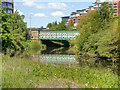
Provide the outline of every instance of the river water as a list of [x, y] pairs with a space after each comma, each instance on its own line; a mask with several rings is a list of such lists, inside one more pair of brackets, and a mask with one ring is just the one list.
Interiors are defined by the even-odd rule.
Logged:
[[57, 48], [49, 47], [45, 50], [41, 50], [35, 49], [23, 51], [14, 52], [10, 53], [10, 56], [13, 57], [17, 57], [26, 58], [26, 60], [31, 60], [36, 62], [40, 62], [46, 64], [50, 63], [53, 64], [61, 64], [65, 65], [63, 64], [71, 66], [69, 65], [77, 65], [78, 63], [75, 59], [75, 54], [68, 54], [67, 51], [69, 48], [65, 47]]
[[93, 58], [91, 59], [93, 60], [87, 61], [89, 60], [85, 60], [79, 61], [81, 60], [76, 60], [75, 55], [76, 54], [69, 54], [68, 52], [69, 48], [65, 47], [57, 48], [49, 47], [48, 46], [46, 50], [33, 49], [31, 50], [22, 51], [14, 52], [10, 53], [10, 56], [13, 57], [19, 57], [23, 58], [27, 60], [32, 60], [32, 61], [41, 63], [46, 64], [50, 63], [51, 64], [55, 64], [53, 65], [59, 64], [71, 66], [80, 66], [80, 67], [82, 66], [87, 67], [85, 66], [94, 67], [97, 69], [97, 68], [108, 69], [108, 68], [112, 69], [113, 72], [117, 72], [118, 70], [117, 63], [115, 62], [110, 61], [112, 60], [97, 60]]

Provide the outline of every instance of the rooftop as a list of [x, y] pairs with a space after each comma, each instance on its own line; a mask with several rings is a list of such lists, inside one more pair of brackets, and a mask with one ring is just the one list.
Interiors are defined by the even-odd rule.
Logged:
[[61, 18], [69, 18], [71, 16], [64, 16]]

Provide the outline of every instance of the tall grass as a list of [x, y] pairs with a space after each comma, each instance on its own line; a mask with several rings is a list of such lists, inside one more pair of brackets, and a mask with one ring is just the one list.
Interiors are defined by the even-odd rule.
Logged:
[[[3, 61], [2, 66], [3, 68], [2, 73], [3, 71], [3, 76], [2, 80], [3, 80], [2, 84], [3, 88], [36, 88], [40, 86], [38, 85], [44, 81], [45, 79], [46, 83], [48, 80], [57, 79], [65, 79], [74, 81], [76, 83], [83, 85], [87, 88], [95, 88], [93, 87], [102, 88], [118, 88], [118, 75], [115, 73], [114, 75], [110, 69], [99, 69], [87, 67], [75, 67], [71, 66], [71, 67], [60, 65], [55, 65], [55, 66], [50, 64], [46, 65], [40, 63], [34, 62], [28, 60], [17, 58], [11, 58], [7, 56], [3, 55]], [[70, 86], [69, 84], [68, 86]]]

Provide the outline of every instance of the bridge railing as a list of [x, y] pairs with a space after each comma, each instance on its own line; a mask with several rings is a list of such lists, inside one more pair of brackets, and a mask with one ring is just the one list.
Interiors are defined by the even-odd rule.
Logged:
[[47, 39], [60, 40], [75, 40], [76, 35], [79, 35], [79, 31], [39, 31], [39, 39]]

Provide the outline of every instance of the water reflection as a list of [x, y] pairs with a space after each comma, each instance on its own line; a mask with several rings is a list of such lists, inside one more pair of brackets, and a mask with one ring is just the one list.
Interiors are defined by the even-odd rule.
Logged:
[[[75, 59], [75, 55], [73, 53], [72, 55], [67, 52], [69, 48], [64, 47], [58, 48], [49, 47], [45, 50], [37, 50], [39, 49], [35, 50], [37, 49], [22, 51], [14, 52], [10, 53], [10, 56], [13, 57], [20, 57], [25, 59], [26, 60], [31, 60], [37, 62], [43, 63], [46, 64], [50, 63], [52, 64], [56, 64], [69, 65], [76, 66], [85, 67], [89, 66], [90, 68], [103, 69], [108, 69], [108, 68], [112, 70], [114, 72], [118, 72], [118, 62], [114, 62], [114, 63], [110, 60], [95, 58], [87, 57], [89, 58], [81, 58], [77, 59], [77, 60]], [[78, 60], [78, 63], [77, 61]]]
[[38, 56], [40, 57], [40, 60], [38, 60], [42, 63], [46, 63], [46, 64], [50, 63], [55, 64], [67, 64], [71, 65], [69, 64], [76, 65], [77, 63], [75, 60], [75, 55], [59, 55], [55, 54], [57, 55], [53, 54], [55, 55], [42, 55]]

